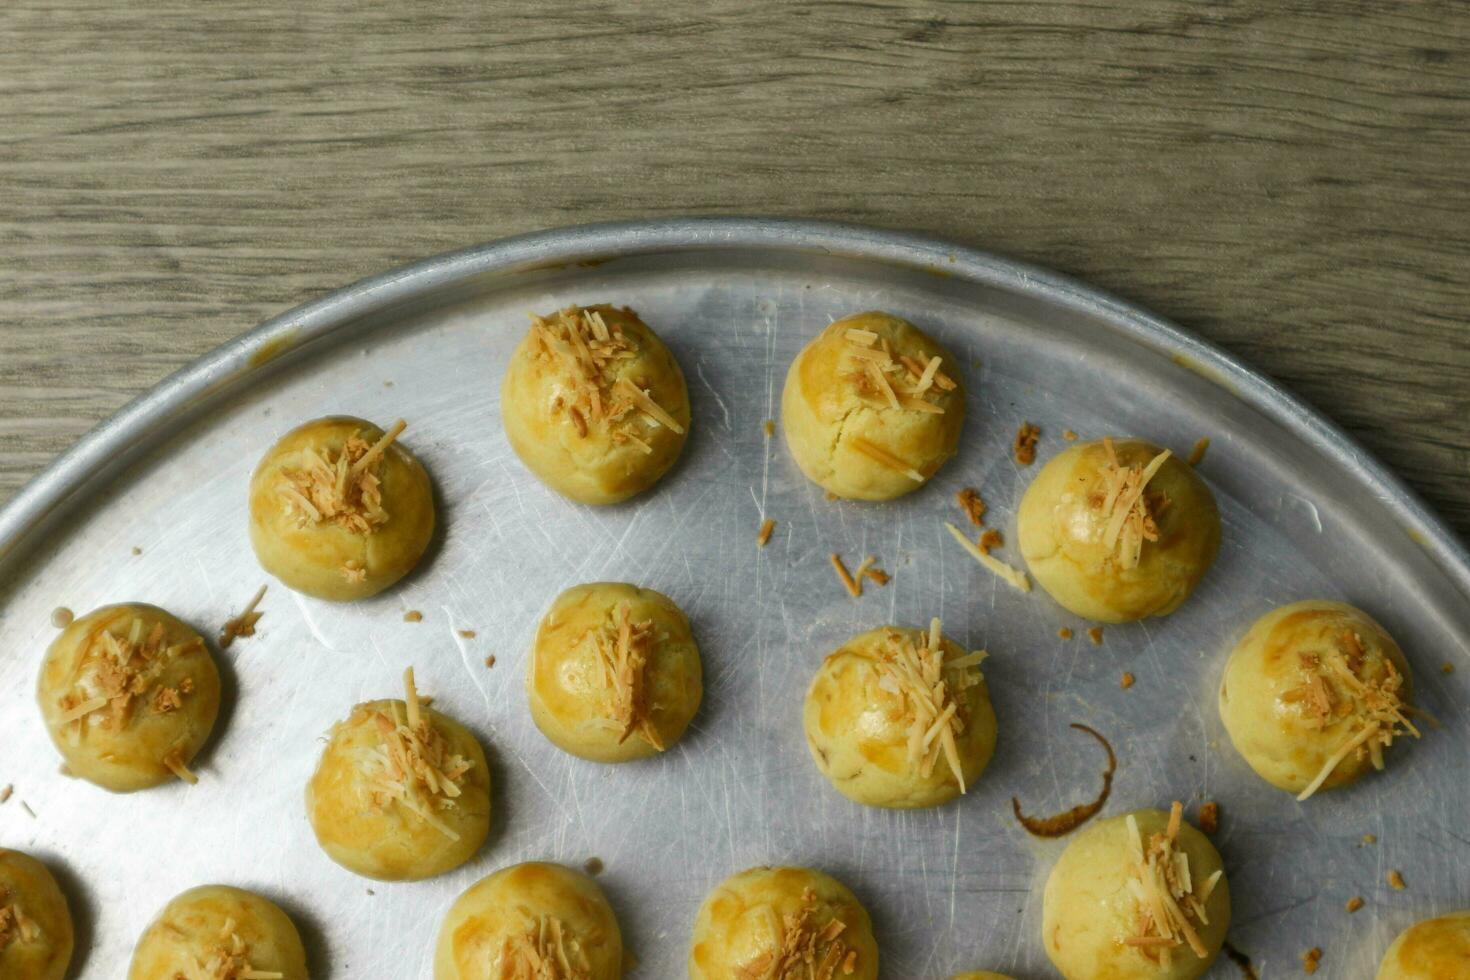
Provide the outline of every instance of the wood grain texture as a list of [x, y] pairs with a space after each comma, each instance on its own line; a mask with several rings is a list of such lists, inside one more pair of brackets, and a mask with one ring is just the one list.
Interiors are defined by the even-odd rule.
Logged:
[[920, 229], [1071, 272], [1171, 316], [1282, 381], [1351, 430], [1470, 536], [1470, 6], [1461, 2], [1162, 0], [1123, 3], [785, 2], [754, 0], [635, 4], [594, 2], [369, 4], [366, 0], [164, 2], [12, 0], [0, 6], [0, 492], [3, 499], [90, 426], [179, 365], [280, 310], [401, 261], [511, 233], [589, 220], [696, 213], [813, 216]]

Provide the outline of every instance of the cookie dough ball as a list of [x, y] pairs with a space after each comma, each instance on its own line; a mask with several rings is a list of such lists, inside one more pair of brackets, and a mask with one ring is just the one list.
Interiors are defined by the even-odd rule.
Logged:
[[1463, 910], [1440, 917], [1423, 921], [1403, 931], [1390, 946], [1376, 974], [1376, 980], [1447, 980], [1470, 977], [1470, 910]]
[[928, 632], [889, 625], [856, 636], [825, 659], [807, 693], [803, 717], [807, 743], [817, 767], [839, 792], [856, 802], [878, 807], [913, 808], [941, 805], [964, 792], [979, 779], [994, 752], [997, 724], [979, 662], [985, 653], [968, 653], [941, 633], [937, 618]]
[[658, 337], [632, 310], [600, 305], [585, 308], [571, 307], [546, 317], [532, 316], [532, 329], [513, 354], [501, 388], [502, 423], [511, 446], [530, 471], [551, 488], [574, 501], [596, 505], [617, 503], [651, 487], [673, 466], [684, 446], [690, 424], [690, 405], [684, 376], [676, 359]]
[[860, 500], [890, 500], [920, 488], [956, 451], [966, 411], [958, 361], [927, 334], [903, 319], [876, 310], [834, 321], [797, 355], [788, 372], [782, 396], [782, 424], [788, 448], [805, 476], [837, 497]]
[[365, 420], [348, 417], [328, 417], [306, 423], [286, 435], [269, 450], [256, 469], [250, 485], [250, 537], [258, 560], [265, 570], [296, 591], [327, 600], [346, 601], [372, 596], [395, 583], [417, 565], [432, 539], [435, 522], [433, 494], [428, 474], [418, 460], [395, 440], [406, 426], [400, 419], [387, 433]]
[[177, 777], [192, 783], [198, 780], [187, 767], [209, 738], [219, 710], [221, 679], [203, 637], [169, 613], [151, 605], [130, 603], [103, 607], [72, 621], [51, 644], [43, 662], [37, 694], [44, 721], [71, 774], [115, 792], [128, 792], [155, 786]]
[[127, 980], [174, 980], [181, 977], [278, 977], [282, 980], [305, 980], [308, 976], [304, 949], [295, 925], [277, 905], [256, 894], [221, 884], [192, 888], [171, 900], [142, 934], [135, 948]]
[[1125, 622], [1172, 613], [1188, 596], [1215, 560], [1220, 538], [1220, 517], [1211, 491], [1187, 463], [1149, 443], [1138, 440], [1105, 440], [1071, 445], [1044, 466], [1024, 493], [1018, 516], [1019, 547], [1033, 575], [1053, 599], [1075, 615], [1103, 622]]
[[457, 721], [420, 703], [410, 668], [405, 675], [406, 700], [376, 700], [355, 706], [347, 720], [334, 724], [316, 771], [306, 789], [307, 814], [320, 845], [331, 859], [359, 875], [385, 880], [419, 880], [443, 873], [469, 861], [488, 835], [491, 811], [489, 774], [484, 752], [475, 737]]
[[[435, 954], [435, 980], [499, 980], [506, 977], [566, 976], [586, 980], [618, 980], [623, 974], [623, 946], [618, 922], [603, 892], [591, 878], [555, 863], [527, 863], [509, 867], [484, 878], [460, 895], [447, 914], [440, 928]], [[536, 965], [548, 959], [559, 960], [564, 955], [571, 971], [537, 972]]]
[[682, 736], [702, 700], [702, 662], [687, 619], [671, 599], [657, 592], [621, 583], [594, 583], [572, 587], [557, 597], [538, 628], [527, 672], [527, 692], [533, 720], [547, 738], [566, 752], [591, 761], [616, 763], [647, 757], [669, 748]]
[[[1207, 972], [1223, 944], [1230, 918], [1229, 891], [1218, 852], [1204, 835], [1182, 820], [1182, 806], [1176, 802], [1168, 814], [1150, 808], [1094, 823], [1074, 838], [1050, 873], [1043, 895], [1043, 944], [1053, 964], [1066, 980], [1191, 980]], [[1155, 908], [1178, 909], [1177, 913], [1164, 912], [1164, 923], [1155, 919]], [[1183, 856], [1188, 874], [1177, 864]]]
[[823, 872], [799, 867], [757, 867], [731, 876], [714, 889], [700, 906], [693, 932], [689, 965], [689, 980], [727, 980], [744, 976], [777, 977], [796, 976], [809, 958], [818, 965], [818, 974], [853, 980], [874, 980], [878, 975], [878, 950], [868, 913], [846, 886]]
[[0, 848], [0, 975], [11, 980], [63, 980], [73, 952], [74, 932], [68, 905], [55, 880], [42, 863], [24, 853]]
[[1384, 768], [1384, 751], [1399, 735], [1420, 733], [1410, 719], [1411, 678], [1405, 657], [1388, 633], [1363, 611], [1344, 603], [1313, 599], [1280, 607], [1258, 619], [1232, 650], [1219, 689], [1220, 716], [1236, 748], [1255, 772], [1273, 785], [1306, 798], [1318, 790], [1347, 786], [1370, 770]]

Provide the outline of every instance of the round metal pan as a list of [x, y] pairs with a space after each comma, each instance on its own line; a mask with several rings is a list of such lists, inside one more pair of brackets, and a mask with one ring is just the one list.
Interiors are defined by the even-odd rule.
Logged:
[[[0, 786], [13, 782], [16, 796], [0, 809], [0, 844], [35, 852], [63, 871], [81, 928], [78, 977], [116, 976], [139, 932], [171, 894], [207, 881], [252, 887], [279, 900], [304, 927], [318, 976], [429, 977], [433, 933], [453, 896], [481, 875], [520, 859], [598, 860], [643, 977], [681, 977], [694, 910], [707, 889], [730, 872], [759, 863], [808, 863], [842, 877], [874, 912], [886, 977], [926, 978], [983, 967], [1030, 979], [1053, 975], [1040, 945], [1040, 884], [1062, 845], [1029, 838], [1009, 813], [1012, 794], [1037, 813], [1063, 809], [1095, 793], [1102, 760], [1067, 724], [1085, 721], [1113, 740], [1121, 765], [1107, 812], [1216, 799], [1235, 906], [1231, 942], [1271, 976], [1319, 945], [1325, 976], [1367, 975], [1394, 932], [1417, 917], [1470, 905], [1470, 772], [1463, 712], [1469, 664], [1470, 560], [1460, 542], [1399, 482], [1327, 421], [1246, 367], [1149, 313], [1059, 275], [925, 237], [850, 226], [752, 219], [694, 219], [595, 226], [522, 236], [450, 254], [365, 281], [283, 315], [184, 369], [89, 434], [0, 512]], [[245, 537], [245, 485], [256, 460], [276, 436], [305, 419], [334, 412], [410, 421], [404, 439], [433, 473], [444, 530], [424, 568], [387, 595], [345, 607], [270, 588], [259, 633], [222, 653], [227, 705], [197, 784], [116, 797], [61, 775], [34, 705], [33, 684], [54, 607], [153, 601], [211, 633], [264, 582]], [[1008, 443], [1023, 418], [1042, 426], [1041, 459], [1062, 447], [1061, 433], [1142, 435], [1182, 452], [1206, 435], [1212, 446], [1200, 469], [1221, 502], [1226, 544], [1196, 596], [1170, 618], [1105, 630], [1101, 647], [1043, 593], [1017, 594], [978, 568], [944, 533], [958, 487], [979, 487], [1003, 533], [1032, 471], [1012, 463]], [[1393, 753], [1388, 772], [1300, 804], [1254, 778], [1223, 735], [1214, 695], [1224, 654], [1252, 619], [1274, 604], [1317, 595], [1364, 606], [1401, 640], [1415, 671], [1417, 699], [1444, 727]], [[528, 476], [499, 428], [499, 378], [526, 316], [574, 302], [629, 304], [662, 334], [685, 367], [696, 417], [684, 460], [654, 491], [616, 508], [569, 505]], [[937, 614], [958, 641], [991, 652], [985, 667], [1000, 723], [1000, 747], [985, 777], [964, 799], [933, 811], [862, 810], [834, 793], [810, 764], [800, 730], [800, 699], [819, 659], [853, 633], [887, 622], [921, 625]], [[357, 701], [392, 695], [407, 664], [440, 707], [466, 722], [486, 743], [497, 788], [495, 831], [475, 863], [429, 883], [390, 885], [360, 880], [328, 861], [314, 844], [300, 801], [326, 729]], [[888, 505], [827, 502], [764, 431], [791, 356], [834, 316], [881, 307], [924, 325], [963, 360], [970, 392], [962, 451], [925, 490]], [[670, 594], [690, 614], [705, 657], [707, 700], [691, 734], [665, 757], [622, 767], [600, 767], [561, 755], [531, 725], [521, 692], [525, 652], [540, 612], [565, 585], [600, 579], [632, 580]], [[894, 580], [854, 601], [836, 584], [827, 559], [875, 555]], [[779, 522], [769, 547], [757, 550], [754, 533], [765, 516]], [[1401, 870], [1407, 890], [1387, 886], [1387, 870]], [[1351, 917], [1342, 904], [1356, 894], [1368, 904]]]

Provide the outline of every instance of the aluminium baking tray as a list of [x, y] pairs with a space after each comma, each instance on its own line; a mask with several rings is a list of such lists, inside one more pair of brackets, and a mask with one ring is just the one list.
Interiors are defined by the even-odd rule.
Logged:
[[[1030, 839], [1009, 812], [1012, 793], [1039, 814], [1092, 797], [1103, 763], [1096, 744], [1066, 726], [1084, 721], [1111, 737], [1121, 764], [1106, 811], [1217, 799], [1235, 909], [1230, 941], [1267, 977], [1294, 973], [1307, 946], [1326, 950], [1320, 977], [1367, 977], [1395, 931], [1418, 917], [1470, 905], [1470, 763], [1466, 750], [1470, 561], [1453, 535], [1394, 478], [1325, 420], [1257, 374], [1153, 315], [1059, 275], [933, 239], [858, 227], [774, 220], [712, 219], [624, 223], [532, 234], [449, 254], [362, 282], [281, 316], [182, 370], [90, 434], [0, 512], [0, 778], [16, 795], [0, 809], [0, 844], [38, 853], [60, 872], [80, 928], [75, 977], [120, 977], [137, 935], [169, 896], [201, 882], [236, 883], [277, 899], [302, 927], [317, 977], [428, 978], [438, 920], [461, 889], [498, 867], [533, 858], [579, 865], [595, 856], [643, 978], [683, 977], [691, 920], [705, 892], [728, 873], [762, 862], [818, 865], [849, 883], [873, 913], [887, 978], [920, 980], [983, 967], [1031, 980], [1054, 975], [1040, 946], [1040, 886], [1062, 842]], [[203, 780], [120, 797], [60, 774], [32, 697], [52, 611], [136, 599], [165, 606], [210, 636], [266, 581], [246, 540], [246, 483], [259, 454], [297, 422], [333, 412], [411, 423], [403, 439], [433, 474], [443, 531], [420, 571], [374, 600], [337, 606], [271, 586], [259, 632], [219, 656], [227, 692], [215, 739], [196, 764]], [[1224, 547], [1194, 598], [1170, 618], [1107, 628], [1100, 649], [1041, 591], [1020, 595], [983, 571], [945, 535], [957, 488], [978, 486], [1005, 535], [1031, 471], [1013, 464], [1008, 445], [1023, 418], [1041, 425], [1041, 460], [1063, 447], [1061, 432], [1139, 434], [1184, 452], [1202, 435], [1213, 441], [1201, 468], [1223, 507]], [[1223, 736], [1214, 697], [1223, 655], [1251, 620], [1274, 604], [1316, 595], [1363, 605], [1398, 637], [1414, 667], [1418, 700], [1444, 727], [1394, 751], [1388, 772], [1301, 805], [1253, 776]], [[499, 377], [532, 312], [592, 301], [631, 305], [659, 331], [685, 367], [694, 425], [682, 462], [652, 491], [624, 505], [594, 510], [559, 499], [521, 468], [499, 427]], [[912, 813], [858, 808], [830, 789], [810, 761], [800, 728], [800, 701], [819, 659], [851, 634], [885, 622], [921, 624], [937, 614], [959, 642], [992, 653], [985, 667], [999, 720], [999, 748], [983, 780], [956, 804]], [[401, 669], [412, 663], [423, 688], [483, 739], [495, 778], [493, 835], [474, 862], [441, 878], [414, 884], [373, 883], [337, 867], [315, 845], [301, 801], [324, 731], [356, 701], [398, 694]], [[764, 431], [792, 355], [831, 318], [878, 307], [921, 323], [962, 360], [970, 397], [962, 449], [927, 488], [890, 504], [829, 502]], [[706, 700], [688, 736], [662, 758], [613, 768], [579, 761], [556, 750], [531, 725], [522, 690], [524, 659], [539, 614], [564, 586], [609, 578], [661, 589], [688, 611], [705, 657]], [[894, 581], [855, 600], [837, 587], [828, 553], [877, 557]], [[753, 542], [763, 515], [779, 522], [767, 549]], [[1342, 903], [1355, 894], [1368, 904], [1350, 919]], [[1387, 887], [1386, 870], [1401, 870], [1408, 890]], [[1224, 956], [1210, 976], [1237, 975]]]

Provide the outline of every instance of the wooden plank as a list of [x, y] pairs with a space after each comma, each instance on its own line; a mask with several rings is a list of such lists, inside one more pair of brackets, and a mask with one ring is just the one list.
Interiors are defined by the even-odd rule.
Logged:
[[1138, 3], [780, 2], [741, 0], [639, 5], [584, 2], [398, 4], [12, 0], [0, 12], [0, 499], [9, 494], [84, 430], [180, 364], [276, 312], [361, 276], [423, 255], [523, 230], [612, 218], [698, 213], [816, 216], [922, 229], [1059, 268], [1151, 306], [1254, 363], [1329, 413], [1397, 469], [1462, 531], [1470, 534], [1470, 283], [1470, 5], [1449, 3], [1146, 0]]

